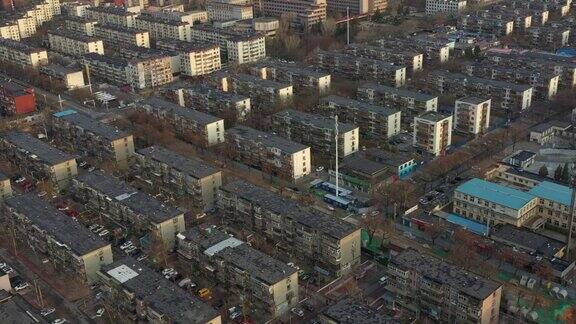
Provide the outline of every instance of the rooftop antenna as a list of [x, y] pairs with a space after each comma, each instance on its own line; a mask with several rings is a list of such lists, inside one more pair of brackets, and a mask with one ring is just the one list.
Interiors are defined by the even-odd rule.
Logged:
[[339, 150], [338, 139], [339, 135], [338, 124], [338, 116], [339, 115], [335, 114], [334, 118], [335, 126], [334, 124], [335, 130], [335, 178], [336, 176], [335, 183], [335, 189], [336, 197], [339, 197]]

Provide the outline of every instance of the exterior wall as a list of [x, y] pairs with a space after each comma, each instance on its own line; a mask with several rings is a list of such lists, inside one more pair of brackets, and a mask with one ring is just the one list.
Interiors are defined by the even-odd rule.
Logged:
[[104, 45], [102, 40], [84, 41], [59, 35], [52, 34], [48, 33], [49, 38], [50, 46], [52, 50], [75, 56], [77, 56], [89, 53], [97, 53], [104, 56]]
[[181, 232], [185, 231], [185, 224], [184, 215], [182, 214], [178, 216], [163, 223], [154, 225], [156, 232], [161, 238], [165, 248], [170, 251], [174, 250], [176, 243], [176, 235]]
[[361, 260], [361, 244], [359, 244], [361, 235], [361, 231], [359, 228], [358, 230], [344, 238], [340, 242], [340, 261], [341, 269], [338, 275], [343, 276], [349, 273], [359, 265]]
[[311, 157], [310, 148], [307, 148], [299, 152], [292, 154], [292, 170], [293, 172], [292, 177], [296, 180], [301, 178], [311, 173]]
[[84, 265], [85, 273], [88, 283], [92, 283], [98, 280], [97, 273], [102, 265], [112, 264], [113, 260], [111, 245], [107, 245], [107, 246], [91, 252], [87, 254], [80, 257]]
[[327, 5], [327, 9], [329, 12], [336, 13], [345, 14], [348, 7], [350, 15], [363, 15], [378, 11], [382, 12], [387, 8], [388, 4], [388, 0], [326, 0]]
[[480, 311], [481, 313], [478, 323], [483, 324], [495, 324], [499, 323], [499, 319], [500, 307], [502, 292], [502, 286], [495, 291], [495, 292], [485, 299], [482, 302]]
[[456, 0], [426, 0], [426, 14], [431, 15], [438, 13], [458, 14], [463, 11], [466, 7], [466, 1]]
[[0, 37], [4, 38], [11, 39], [18, 41], [21, 39], [19, 30], [18, 25], [17, 23], [11, 24], [13, 23], [10, 23], [3, 26], [0, 26]]
[[39, 66], [47, 63], [48, 59], [47, 50], [41, 50], [34, 52], [28, 53], [17, 50], [0, 44], [0, 59], [9, 62], [23, 66], [39, 67]]
[[183, 70], [183, 74], [191, 76], [197, 76], [202, 75], [209, 74], [221, 69], [221, 60], [220, 49], [221, 48], [217, 47], [196, 52], [183, 52], [180, 57]]
[[125, 29], [127, 30], [120, 30], [124, 28], [119, 28], [103, 26], [97, 26], [95, 30], [95, 36], [99, 37], [103, 39], [108, 43], [120, 48], [123, 46], [128, 45], [141, 47], [150, 48], [150, 41], [149, 32], [143, 30], [141, 31]]
[[248, 63], [257, 61], [266, 57], [265, 37], [264, 36], [251, 39], [236, 41], [230, 40], [226, 41], [226, 45], [228, 60], [240, 64]]
[[470, 103], [460, 100], [456, 100], [455, 104], [454, 121], [454, 129], [463, 132], [473, 134], [477, 134], [485, 132], [489, 128], [491, 99], [489, 99], [480, 104]]
[[72, 178], [78, 174], [77, 165], [75, 159], [56, 165], [50, 167], [51, 173], [51, 180], [60, 188], [65, 188], [69, 185]]
[[414, 145], [436, 156], [442, 154], [451, 144], [452, 116], [439, 121], [431, 121], [415, 116], [414, 123], [413, 141]]
[[211, 146], [222, 143], [225, 141], [224, 134], [224, 120], [222, 119], [218, 121], [217, 122], [206, 125], [206, 139], [208, 146]]
[[0, 180], [0, 201], [12, 196], [12, 189], [10, 179]]
[[134, 136], [130, 135], [126, 137], [112, 142], [111, 143], [112, 148], [115, 157], [115, 161], [120, 168], [124, 169], [128, 167], [129, 162], [135, 151], [134, 146], [133, 137]]
[[220, 21], [253, 19], [253, 6], [250, 4], [238, 4], [215, 1], [207, 1], [206, 8], [209, 20]]
[[99, 23], [96, 21], [85, 21], [70, 20], [66, 20], [65, 23], [67, 29], [75, 31], [86, 34], [88, 36], [94, 36], [95, 34], [95, 26]]
[[73, 72], [66, 75], [65, 82], [67, 88], [70, 89], [82, 88], [86, 85], [84, 80], [84, 76], [82, 71], [76, 71], [78, 72]]

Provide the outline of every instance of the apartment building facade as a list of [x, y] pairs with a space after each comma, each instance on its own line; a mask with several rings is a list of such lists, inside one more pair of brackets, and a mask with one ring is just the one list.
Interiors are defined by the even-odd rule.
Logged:
[[271, 0], [260, 2], [260, 11], [264, 16], [280, 17], [288, 14], [289, 23], [292, 28], [303, 30], [307, 30], [316, 25], [325, 21], [327, 17], [327, 7], [326, 0]]
[[[67, 16], [65, 19], [65, 25], [66, 29], [82, 33], [90, 37], [95, 36], [95, 27], [99, 22], [95, 19], [77, 16]], [[101, 37], [100, 35], [96, 37]]]
[[100, 24], [109, 25], [113, 25], [125, 27], [130, 28], [136, 27], [136, 23], [135, 23], [138, 13], [132, 12], [125, 9], [121, 7], [115, 6], [98, 6], [86, 8], [86, 17], [97, 20]]
[[117, 179], [100, 171], [96, 171], [89, 173], [85, 173], [73, 179], [74, 196], [87, 206], [96, 210], [100, 210], [102, 215], [124, 226], [132, 234], [140, 236], [146, 235], [152, 244], [157, 244], [168, 251], [174, 250], [177, 234], [185, 229], [184, 215], [185, 211], [165, 204], [146, 194], [131, 187]]
[[424, 53], [424, 63], [444, 63], [448, 61], [450, 57], [450, 45], [443, 39], [436, 39], [429, 36], [420, 35], [418, 36], [411, 36], [403, 38], [383, 38], [377, 41], [377, 44], [381, 47], [385, 47], [393, 49], [398, 49], [407, 48], [418, 53]]
[[388, 139], [400, 133], [401, 127], [401, 112], [387, 107], [379, 106], [356, 100], [334, 95], [331, 95], [320, 99], [320, 106], [324, 109], [332, 114], [337, 114], [339, 118], [342, 122], [349, 123], [358, 126], [363, 137], [370, 139]]
[[192, 205], [204, 211], [214, 208], [218, 189], [222, 184], [222, 172], [206, 164], [202, 161], [198, 159], [185, 157], [174, 152], [159, 146], [154, 146], [138, 150], [133, 168], [138, 172], [138, 176], [150, 181], [159, 188], [177, 196], [187, 195], [191, 197]]
[[228, 130], [226, 134], [227, 143], [227, 147], [232, 158], [250, 166], [258, 169], [265, 173], [284, 179], [292, 181], [296, 181], [311, 173], [311, 158], [310, 147], [286, 139], [279, 136], [263, 132], [244, 126], [239, 125]]
[[[277, 134], [289, 140], [310, 146], [314, 154], [322, 154], [328, 156], [334, 156], [336, 149], [336, 131], [335, 120], [331, 118], [302, 112], [296, 110], [288, 109], [272, 115], [272, 130]], [[339, 158], [343, 158], [358, 151], [359, 147], [359, 128], [353, 125], [338, 122], [338, 150]]]
[[423, 53], [411, 49], [401, 48], [394, 48], [383, 46], [374, 46], [362, 44], [350, 44], [345, 48], [345, 52], [352, 55], [360, 56], [364, 56], [393, 63], [400, 66], [406, 66], [408, 70], [413, 73], [423, 70], [424, 57]]
[[232, 113], [232, 118], [240, 121], [245, 120], [251, 109], [251, 101], [249, 97], [244, 96], [225, 91], [202, 84], [192, 84], [194, 85], [176, 86], [172, 87], [174, 101], [178, 103], [180, 106], [193, 108], [206, 113], [222, 117]]
[[30, 67], [35, 68], [48, 63], [48, 58], [47, 51], [42, 48], [36, 48], [12, 39], [8, 39], [0, 38], [0, 60], [21, 66], [22, 67]]
[[269, 105], [286, 104], [292, 102], [293, 92], [293, 85], [262, 79], [254, 75], [239, 73], [240, 74], [222, 72], [211, 75], [211, 80], [216, 87], [221, 90], [251, 97], [252, 109], [256, 106], [263, 110], [267, 108], [259, 106]]
[[104, 56], [104, 44], [102, 39], [90, 36], [69, 30], [52, 30], [48, 32], [48, 37], [51, 50], [74, 56], [79, 56], [90, 53], [96, 53]]
[[182, 74], [189, 76], [199, 76], [209, 74], [221, 69], [221, 59], [220, 48], [218, 44], [198, 43], [187, 42], [171, 39], [160, 39], [156, 41], [156, 47], [160, 49], [176, 51], [179, 53], [180, 69]]
[[490, 123], [490, 115], [491, 99], [471, 97], [465, 97], [455, 101], [454, 120], [454, 130], [464, 133], [475, 135], [479, 134], [483, 134], [488, 130]]
[[14, 237], [22, 244], [28, 245], [36, 252], [46, 256], [57, 270], [56, 271], [73, 275], [76, 279], [90, 283], [96, 281], [96, 274], [102, 266], [112, 263], [113, 257], [110, 243], [106, 242], [79, 223], [33, 193], [29, 193], [10, 198], [5, 201], [5, 220], [13, 231]]
[[129, 257], [125, 257], [101, 268], [98, 273], [98, 277], [105, 300], [112, 305], [119, 314], [131, 321], [136, 322], [146, 321], [153, 323], [188, 323], [221, 324], [222, 320], [219, 312], [193, 294], [181, 288], [175, 283], [167, 279], [148, 266]]
[[447, 116], [434, 112], [426, 112], [414, 118], [413, 145], [417, 148], [436, 156], [443, 155], [451, 144], [452, 136], [452, 115]]
[[149, 31], [145, 30], [123, 27], [124, 26], [98, 24], [94, 30], [94, 35], [104, 40], [107, 44], [120, 49], [124, 46], [133, 46], [150, 48], [150, 36]]
[[110, 161], [120, 168], [125, 169], [128, 167], [130, 160], [134, 154], [134, 146], [133, 135], [120, 130], [115, 127], [105, 124], [73, 109], [67, 109], [53, 114], [53, 127], [55, 137], [59, 138], [64, 142], [71, 144], [75, 149], [80, 151], [90, 157], [95, 157], [101, 161]]
[[349, 223], [295, 202], [278, 194], [243, 181], [235, 181], [225, 185], [219, 190], [218, 209], [222, 212], [226, 222], [249, 229], [276, 243], [279, 249], [291, 251], [292, 255], [313, 261], [315, 265], [314, 269], [321, 278], [333, 278], [345, 275], [353, 271], [360, 263], [360, 229]]
[[265, 37], [263, 34], [247, 31], [238, 31], [228, 28], [218, 28], [207, 25], [202, 25], [191, 28], [191, 40], [206, 43], [216, 43], [220, 45], [220, 50], [223, 61], [234, 62], [238, 64], [243, 64], [257, 61], [266, 57], [266, 48]]
[[21, 38], [20, 35], [18, 24], [16, 21], [11, 21], [10, 20], [6, 21], [0, 22], [0, 38], [12, 39], [12, 40], [16, 41], [20, 41]]
[[206, 8], [208, 15], [208, 19], [214, 21], [244, 20], [253, 18], [253, 5], [249, 1], [243, 0], [210, 0], [206, 2]]
[[531, 45], [537, 48], [553, 51], [561, 47], [565, 46], [569, 43], [571, 30], [570, 27], [559, 24], [552, 23], [544, 26], [536, 26], [529, 28], [525, 30], [525, 34], [528, 38]]
[[222, 284], [230, 288], [232, 293], [236, 294], [242, 298], [250, 298], [257, 312], [262, 312], [272, 318], [278, 317], [290, 311], [298, 302], [298, 276], [297, 269], [271, 257], [251, 247], [247, 244], [213, 227], [204, 227], [196, 226], [179, 235], [177, 252], [180, 259], [188, 263], [197, 270], [204, 271], [206, 275], [214, 277]]
[[151, 38], [156, 39], [168, 38], [169, 39], [175, 39], [183, 41], [190, 41], [191, 39], [190, 32], [191, 24], [184, 22], [157, 16], [150, 14], [140, 14], [135, 21], [135, 28], [149, 31]]
[[370, 14], [376, 12], [382, 12], [387, 9], [388, 5], [388, 0], [326, 0], [327, 6], [327, 11], [331, 13], [341, 14], [345, 15], [347, 11], [352, 15], [356, 15], [360, 16]]
[[476, 15], [465, 15], [460, 17], [458, 26], [463, 29], [468, 31], [487, 34], [491, 34], [497, 37], [502, 37], [506, 36], [510, 34], [514, 31], [514, 19], [510, 18], [504, 18], [502, 19], [490, 17], [484, 17]]
[[75, 157], [57, 149], [27, 133], [17, 132], [10, 132], [4, 134], [1, 138], [1, 147], [5, 157], [15, 165], [19, 167], [21, 172], [26, 175], [37, 181], [44, 180], [51, 182], [58, 189], [66, 188], [69, 184], [72, 177], [76, 176], [78, 172]]
[[359, 99], [368, 101], [372, 104], [384, 106], [394, 106], [399, 108], [402, 110], [406, 109], [413, 110], [418, 112], [437, 111], [438, 107], [438, 97], [425, 93], [405, 89], [386, 86], [374, 83], [364, 83], [358, 87], [357, 95]]
[[445, 14], [456, 15], [461, 13], [466, 7], [467, 1], [463, 0], [426, 0], [425, 5], [425, 11], [427, 15], [434, 15], [440, 13]]
[[10, 81], [0, 81], [0, 114], [6, 116], [26, 114], [36, 111], [36, 102], [34, 88], [32, 87], [25, 87]]
[[307, 90], [311, 90], [313, 93], [324, 94], [329, 91], [331, 83], [331, 75], [326, 73], [316, 71], [312, 69], [298, 66], [297, 64], [284, 62], [277, 60], [267, 60], [269, 61], [260, 62], [251, 67], [251, 73], [261, 78], [278, 82], [292, 84], [294, 91], [299, 92]]
[[465, 270], [455, 265], [431, 255], [419, 252], [413, 249], [407, 249], [398, 254], [387, 266], [388, 282], [386, 289], [393, 294], [396, 305], [420, 319], [425, 318], [440, 322], [452, 322], [494, 324], [499, 323], [500, 306], [503, 288], [501, 284]]

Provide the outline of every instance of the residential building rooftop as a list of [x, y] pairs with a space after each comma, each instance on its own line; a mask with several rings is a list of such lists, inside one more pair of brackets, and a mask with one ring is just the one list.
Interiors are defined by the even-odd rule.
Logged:
[[489, 79], [471, 76], [466, 75], [458, 73], [451, 73], [447, 71], [434, 70], [430, 73], [433, 75], [441, 76], [454, 82], [464, 82], [469, 81], [474, 83], [478, 83], [488, 85], [502, 89], [510, 89], [514, 91], [523, 92], [528, 90], [532, 88], [531, 86], [522, 84], [518, 84], [510, 82]]
[[171, 39], [164, 38], [156, 40], [157, 42], [168, 45], [172, 47], [177, 49], [177, 51], [182, 52], [184, 51], [189, 52], [193, 52], [211, 49], [220, 48], [218, 44], [214, 43], [195, 41], [184, 41], [176, 39]]
[[190, 157], [185, 157], [165, 148], [158, 146], [152, 146], [150, 147], [138, 150], [138, 153], [152, 159], [167, 165], [185, 174], [197, 179], [201, 179], [219, 172], [218, 170], [206, 164], [202, 161], [198, 159]]
[[428, 111], [424, 113], [418, 116], [416, 116], [420, 119], [422, 119], [433, 122], [439, 122], [445, 119], [450, 116], [441, 114], [437, 112], [433, 111]]
[[73, 68], [67, 67], [57, 64], [56, 64], [50, 63], [52, 64], [45, 65], [40, 67], [40, 71], [48, 74], [53, 76], [64, 77], [71, 73], [78, 72], [82, 72], [82, 69], [78, 68]]
[[190, 108], [182, 107], [176, 104], [162, 99], [157, 97], [152, 97], [145, 101], [144, 104], [154, 108], [161, 109], [165, 111], [170, 112], [183, 118], [194, 121], [201, 125], [206, 125], [211, 124], [217, 122], [222, 119], [196, 110]]
[[235, 79], [237, 79], [244, 82], [254, 83], [259, 85], [263, 87], [273, 88], [278, 90], [286, 88], [292, 86], [289, 84], [287, 84], [274, 81], [265, 79], [262, 79], [253, 75], [240, 73], [241, 74], [235, 74], [230, 76], [230, 78]]
[[395, 114], [400, 111], [393, 108], [375, 105], [365, 102], [344, 97], [334, 95], [330, 95], [320, 99], [323, 102], [333, 102], [339, 105], [349, 106], [354, 107], [358, 109], [385, 116], [389, 116]]
[[34, 193], [29, 193], [9, 198], [5, 201], [6, 205], [19, 213], [24, 215], [37, 227], [41, 230], [46, 232], [52, 237], [60, 243], [65, 245], [77, 254], [76, 255], [81, 256], [103, 247], [109, 244], [90, 231], [80, 223], [67, 216], [51, 205], [39, 197]]
[[365, 152], [367, 156], [375, 158], [378, 161], [387, 165], [397, 167], [406, 163], [414, 160], [413, 156], [407, 153], [399, 152], [394, 152], [385, 151], [381, 149], [373, 147], [374, 148], [368, 148]]
[[185, 26], [189, 25], [189, 24], [185, 22], [172, 19], [168, 19], [167, 17], [163, 17], [155, 14], [154, 15], [148, 14], [142, 14], [137, 17], [137, 19], [142, 20], [143, 20], [154, 23], [158, 23], [167, 25], [178, 26]]
[[130, 28], [123, 26], [119, 25], [105, 24], [97, 23], [99, 24], [95, 27], [97, 28], [106, 29], [129, 34], [136, 35], [136, 34], [148, 32], [147, 30], [140, 29], [134, 28]]
[[20, 132], [10, 132], [3, 135], [4, 139], [21, 150], [25, 150], [31, 158], [37, 159], [50, 165], [54, 165], [75, 159], [75, 157], [71, 155], [53, 147], [29, 134]]
[[125, 8], [117, 6], [97, 6], [95, 7], [90, 7], [86, 8], [87, 10], [92, 11], [123, 16], [138, 16], [138, 13], [127, 11]]
[[301, 151], [309, 147], [299, 143], [292, 141], [286, 139], [279, 136], [260, 131], [243, 125], [239, 125], [226, 131], [228, 135], [239, 136], [243, 140], [247, 140], [262, 143], [266, 146], [276, 148], [286, 153], [293, 154]]
[[387, 170], [389, 167], [381, 163], [376, 162], [357, 156], [345, 158], [343, 162], [343, 167], [350, 169], [354, 171], [362, 173], [367, 175], [374, 176], [378, 174]]
[[95, 37], [89, 36], [83, 33], [72, 30], [66, 29], [53, 29], [55, 30], [50, 30], [49, 29], [48, 34], [56, 35], [67, 38], [72, 39], [83, 42], [94, 42], [101, 41], [102, 39]]
[[113, 141], [127, 137], [129, 134], [114, 127], [103, 123], [84, 114], [72, 109], [62, 111], [52, 114], [57, 118], [68, 121], [71, 124], [98, 135], [108, 140]]
[[377, 92], [381, 92], [397, 94], [398, 96], [405, 97], [410, 97], [420, 101], [426, 101], [436, 99], [437, 97], [430, 94], [423, 93], [418, 91], [414, 91], [402, 88], [391, 87], [374, 83], [365, 83], [359, 87], [359, 89], [363, 88], [367, 88], [372, 89]]
[[355, 324], [359, 323], [366, 324], [384, 324], [401, 323], [397, 321], [386, 317], [376, 310], [365, 303], [349, 296], [345, 296], [328, 307], [322, 312], [322, 315], [331, 319], [333, 323], [344, 324]]
[[[310, 125], [317, 128], [326, 129], [333, 131], [335, 127], [335, 123], [333, 118], [321, 116], [321, 115], [307, 113], [291, 109], [286, 110], [282, 111], [275, 114], [276, 117], [292, 119], [304, 124]], [[338, 130], [340, 133], [344, 133], [352, 131], [359, 128], [351, 124], [346, 123], [338, 122]]]
[[46, 49], [31, 46], [23, 42], [14, 40], [13, 39], [3, 38], [0, 37], [0, 46], [10, 48], [20, 52], [28, 54], [46, 51]]
[[555, 183], [548, 181], [543, 181], [530, 190], [528, 193], [539, 198], [549, 200], [560, 204], [566, 206], [570, 206], [571, 204], [572, 189], [567, 186]]
[[558, 252], [559, 252], [567, 245], [559, 241], [547, 237], [537, 233], [532, 232], [523, 228], [520, 228], [507, 224], [496, 227], [491, 230], [491, 236], [510, 243], [527, 248], [540, 255], [543, 255], [549, 258], [554, 258]]
[[13, 295], [4, 290], [0, 290], [0, 322], [10, 324], [45, 324], [49, 322], [40, 315], [39, 311], [35, 308], [19, 294], [15, 294]]
[[506, 207], [517, 210], [520, 209], [530, 202], [535, 198], [532, 194], [515, 189], [503, 185], [476, 178], [474, 178], [462, 184], [455, 189], [455, 191], [482, 199], [488, 201], [493, 202]]
[[477, 105], [481, 104], [485, 102], [490, 99], [476, 97], [472, 96], [469, 96], [462, 98], [456, 100], [472, 104]]

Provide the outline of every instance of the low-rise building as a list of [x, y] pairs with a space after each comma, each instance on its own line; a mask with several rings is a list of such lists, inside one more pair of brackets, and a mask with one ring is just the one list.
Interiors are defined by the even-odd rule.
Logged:
[[8, 177], [4, 174], [0, 172], [0, 201], [2, 201], [6, 199], [7, 198], [12, 196], [12, 190], [10, 178]]
[[147, 148], [138, 150], [136, 157], [136, 162], [132, 167], [138, 172], [137, 176], [150, 181], [162, 191], [166, 190], [169, 194], [184, 195], [191, 196], [192, 205], [203, 210], [209, 210], [215, 207], [215, 203], [217, 192], [222, 183], [222, 172], [195, 158], [185, 157], [174, 152], [159, 146], [153, 146]]
[[34, 88], [32, 87], [25, 87], [10, 81], [0, 81], [0, 114], [6, 116], [18, 115], [30, 113], [36, 111], [36, 102]]
[[157, 244], [161, 247], [170, 251], [174, 249], [177, 234], [185, 230], [184, 210], [167, 205], [146, 194], [131, 187], [117, 179], [100, 171], [96, 171], [83, 174], [73, 179], [74, 196], [89, 207], [100, 210], [101, 214], [120, 224], [125, 227], [129, 234], [139, 236], [146, 235], [152, 244]]
[[369, 148], [364, 152], [366, 157], [371, 160], [384, 164], [388, 166], [393, 170], [395, 170], [395, 174], [400, 178], [404, 177], [411, 173], [416, 167], [416, 161], [412, 155], [400, 152], [396, 152], [394, 153], [382, 150], [378, 148]]
[[189, 292], [181, 288], [176, 284], [142, 263], [138, 262], [130, 257], [127, 257], [105, 266], [98, 273], [98, 277], [101, 284], [105, 299], [114, 306], [120, 314], [135, 322], [142, 321], [148, 321], [154, 323], [179, 323], [202, 324], [221, 324], [222, 320], [219, 312]]
[[316, 25], [325, 21], [327, 16], [327, 9], [326, 0], [315, 0], [311, 1], [307, 0], [270, 0], [261, 2], [259, 10], [264, 16], [281, 17], [286, 16], [292, 28], [303, 30], [307, 30]]
[[425, 5], [425, 11], [427, 15], [434, 15], [440, 13], [445, 14], [456, 15], [461, 13], [466, 7], [467, 1], [465, 0], [426, 0]]
[[372, 59], [360, 56], [356, 56], [333, 51], [327, 51], [319, 50], [316, 56], [316, 64], [322, 69], [351, 78], [378, 80], [388, 85], [399, 87], [404, 86], [406, 79], [406, 67], [397, 65], [386, 61]]
[[188, 42], [171, 39], [159, 39], [156, 43], [157, 49], [171, 50], [179, 53], [179, 61], [181, 73], [188, 76], [198, 76], [212, 73], [221, 69], [221, 59], [220, 48], [218, 44], [192, 42]]
[[156, 97], [152, 97], [144, 102], [140, 107], [143, 111], [161, 120], [165, 120], [172, 125], [177, 133], [185, 139], [203, 146], [210, 146], [219, 144], [224, 142], [224, 120], [202, 112], [189, 108], [183, 107], [168, 101]]
[[454, 130], [472, 135], [482, 134], [486, 132], [490, 123], [490, 115], [491, 99], [482, 99], [475, 97], [466, 97], [456, 100], [454, 114]]
[[55, 136], [63, 142], [71, 144], [77, 150], [83, 152], [86, 156], [95, 157], [102, 161], [110, 161], [119, 167], [124, 169], [128, 167], [129, 162], [134, 153], [134, 147], [133, 136], [112, 126], [103, 123], [73, 109], [61, 111], [53, 114], [53, 124]]
[[252, 73], [263, 79], [273, 80], [273, 81], [291, 84], [294, 88], [294, 91], [299, 92], [306, 90], [312, 90], [314, 93], [323, 94], [329, 91], [331, 83], [331, 75], [308, 68], [299, 66], [294, 63], [288, 63], [276, 60], [267, 60], [269, 61], [260, 62], [251, 67]]
[[102, 266], [112, 263], [113, 259], [111, 245], [90, 231], [81, 224], [57, 209], [33, 193], [29, 193], [10, 198], [5, 201], [5, 220], [13, 232], [14, 238], [29, 246], [36, 252], [46, 256], [59, 272], [69, 273], [78, 279], [92, 282], [96, 280], [96, 274]]
[[151, 38], [156, 39], [169, 38], [184, 41], [191, 41], [190, 32], [191, 24], [185, 22], [167, 18], [152, 14], [141, 14], [136, 18], [134, 27], [140, 29], [149, 31]]
[[88, 36], [95, 36], [94, 33], [95, 27], [98, 23], [97, 19], [93, 19], [79, 16], [67, 16], [65, 19], [65, 25], [66, 29], [82, 33]]
[[75, 157], [57, 149], [29, 134], [18, 132], [10, 132], [4, 134], [1, 138], [1, 145], [4, 156], [16, 166], [20, 168], [23, 173], [38, 181], [43, 180], [49, 181], [58, 188], [65, 188], [73, 177], [77, 175], [78, 171]]
[[251, 99], [253, 109], [256, 105], [262, 111], [275, 105], [280, 104], [286, 104], [292, 102], [293, 90], [293, 85], [262, 79], [254, 75], [238, 73], [240, 74], [221, 72], [212, 75], [212, 80], [215, 84], [217, 88], [227, 92], [231, 92], [242, 95], [249, 96]]
[[44, 66], [40, 67], [40, 73], [48, 76], [53, 79], [61, 81], [64, 86], [69, 90], [80, 88], [84, 88], [86, 86], [83, 71], [81, 68], [71, 68], [56, 64], [49, 64]]
[[418, 112], [437, 111], [438, 107], [438, 97], [425, 93], [405, 89], [386, 86], [374, 83], [366, 83], [358, 87], [357, 95], [360, 99], [369, 101], [370, 103], [383, 106], [394, 106], [400, 108], [401, 110], [408, 109], [413, 110]]
[[197, 226], [179, 234], [178, 247], [177, 251], [180, 258], [198, 270], [207, 272], [208, 276], [215, 277], [219, 283], [232, 289], [228, 292], [244, 298], [250, 298], [253, 306], [253, 312], [262, 312], [270, 317], [280, 316], [290, 311], [298, 302], [298, 276], [297, 269], [273, 258], [251, 247], [247, 244], [213, 227], [201, 227]]
[[210, 0], [206, 2], [206, 8], [208, 15], [208, 20], [219, 21], [239, 20], [252, 19], [253, 17], [253, 5], [249, 1], [243, 0], [238, 1], [236, 0]]
[[427, 112], [414, 118], [413, 145], [425, 152], [427, 152], [436, 156], [443, 155], [451, 144], [452, 136], [452, 116], [443, 115], [436, 112]]
[[558, 137], [570, 132], [572, 129], [572, 125], [568, 122], [554, 121], [550, 122], [536, 125], [530, 131], [529, 137], [530, 141], [536, 142], [541, 145], [548, 143], [554, 140]]
[[533, 255], [546, 257], [547, 259], [562, 258], [566, 251], [566, 244], [556, 240], [523, 228], [520, 228], [507, 224], [491, 228], [490, 237], [497, 242], [503, 243], [530, 254]]
[[95, 36], [103, 39], [106, 43], [121, 50], [123, 46], [135, 46], [149, 48], [150, 46], [150, 36], [148, 31], [139, 29], [123, 27], [124, 26], [112, 25], [98, 24], [93, 31]]
[[358, 126], [363, 137], [370, 139], [388, 139], [400, 133], [401, 116], [401, 112], [387, 107], [375, 105], [365, 102], [334, 95], [331, 95], [320, 99], [320, 104], [323, 108], [328, 110], [333, 114], [337, 114], [341, 121]]
[[[335, 121], [331, 118], [302, 112], [296, 110], [288, 109], [272, 115], [272, 128], [278, 135], [299, 143], [310, 146], [314, 153], [323, 154], [327, 156], [335, 156], [336, 143], [335, 136], [336, 136]], [[338, 148], [339, 158], [343, 158], [358, 151], [359, 145], [359, 128], [353, 125], [338, 122]]]
[[104, 44], [102, 39], [85, 35], [81, 33], [69, 30], [52, 30], [48, 32], [48, 37], [51, 50], [74, 56], [78, 56], [90, 53], [96, 53], [104, 56]]
[[228, 130], [226, 134], [228, 148], [232, 157], [237, 160], [243, 163], [256, 168], [264, 172], [283, 179], [294, 181], [306, 176], [311, 173], [311, 158], [310, 147], [283, 138], [276, 135], [263, 132], [244, 126], [237, 126]]
[[86, 8], [86, 18], [96, 19], [100, 24], [110, 25], [114, 25], [131, 28], [135, 27], [135, 21], [138, 13], [129, 11], [122, 7], [116, 6], [98, 6]]
[[518, 150], [505, 158], [502, 161], [514, 167], [521, 169], [526, 169], [534, 163], [536, 155], [536, 153], [531, 151], [523, 150]]
[[492, 280], [467, 271], [455, 265], [431, 255], [419, 252], [413, 249], [407, 249], [392, 258], [387, 267], [388, 281], [385, 288], [394, 295], [395, 305], [401, 307], [411, 314], [426, 316], [440, 322], [458, 321], [473, 323], [499, 323], [500, 306], [503, 288], [501, 284]]
[[259, 33], [246, 31], [243, 32], [228, 28], [217, 28], [205, 24], [205, 25], [196, 26], [191, 29], [191, 40], [200, 42], [215, 43], [220, 45], [220, 50], [223, 61], [233, 62], [240, 64], [254, 62], [266, 57], [266, 49], [265, 36]]
[[48, 63], [48, 59], [47, 50], [42, 48], [36, 48], [12, 39], [0, 38], [0, 60], [23, 67], [30, 67], [35, 68]]
[[424, 54], [413, 49], [399, 48], [393, 48], [385, 46], [375, 46], [363, 44], [350, 44], [345, 48], [345, 52], [353, 55], [364, 56], [393, 63], [400, 66], [405, 66], [413, 73], [423, 70]]
[[236, 181], [224, 185], [220, 190], [218, 202], [218, 207], [227, 222], [241, 228], [249, 229], [270, 240], [281, 250], [289, 251], [292, 255], [297, 256], [313, 261], [315, 265], [314, 269], [321, 278], [333, 278], [342, 276], [352, 272], [360, 263], [360, 229], [354, 225], [340, 219], [303, 205], [270, 191], [243, 181]]

